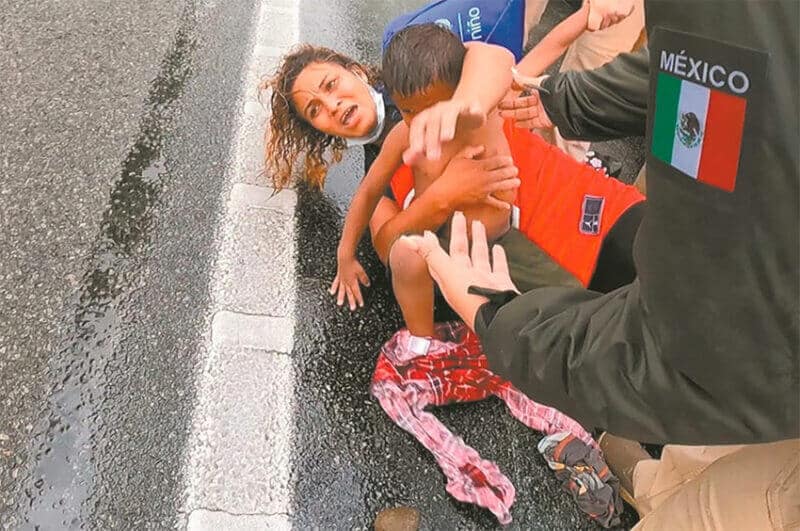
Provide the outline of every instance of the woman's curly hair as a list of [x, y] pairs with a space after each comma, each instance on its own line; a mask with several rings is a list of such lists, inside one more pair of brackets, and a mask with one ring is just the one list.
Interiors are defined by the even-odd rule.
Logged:
[[[303, 118], [294, 106], [291, 95], [296, 79], [306, 66], [315, 63], [334, 63], [365, 76], [370, 84], [376, 83], [378, 78], [377, 71], [331, 49], [305, 44], [298, 47], [285, 56], [277, 72], [272, 78], [261, 83], [259, 87], [262, 92], [272, 89], [271, 102], [271, 114], [269, 127], [265, 132], [265, 168], [269, 170], [276, 192], [290, 183], [295, 163], [302, 152], [305, 152], [305, 178], [312, 187], [322, 188], [329, 164], [340, 161], [346, 146], [345, 139], [329, 135], [316, 129]], [[329, 147], [332, 149], [332, 161], [325, 161], [324, 154]]]

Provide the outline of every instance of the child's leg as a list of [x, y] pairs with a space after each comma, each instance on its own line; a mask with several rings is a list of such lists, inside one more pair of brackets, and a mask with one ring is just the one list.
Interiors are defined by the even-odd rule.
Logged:
[[401, 308], [406, 325], [412, 335], [424, 337], [434, 335], [433, 300], [433, 281], [429, 273], [426, 262], [417, 253], [404, 239], [398, 239], [393, 245], [390, 251], [389, 258], [393, 288], [395, 296]]
[[384, 224], [400, 212], [400, 209], [393, 199], [384, 196], [379, 201], [369, 221], [369, 229], [374, 248], [375, 237]]

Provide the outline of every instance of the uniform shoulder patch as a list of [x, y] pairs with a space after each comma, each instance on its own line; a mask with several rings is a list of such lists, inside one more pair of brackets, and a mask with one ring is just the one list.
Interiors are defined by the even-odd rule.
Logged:
[[651, 86], [655, 86], [653, 122], [650, 150], [652, 156], [698, 182], [729, 192], [734, 192], [746, 131], [745, 126], [748, 112], [763, 90], [764, 66], [767, 62], [765, 54], [696, 36], [657, 28], [651, 44]]

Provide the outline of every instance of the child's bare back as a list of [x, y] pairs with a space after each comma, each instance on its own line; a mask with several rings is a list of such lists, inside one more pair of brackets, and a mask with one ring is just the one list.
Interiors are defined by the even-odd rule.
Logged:
[[[441, 156], [436, 160], [421, 159], [413, 168], [416, 196], [421, 195], [430, 184], [441, 175], [451, 160], [460, 150], [469, 145], [484, 146], [485, 152], [500, 155], [510, 155], [510, 149], [506, 138], [503, 132], [503, 121], [497, 112], [491, 112], [482, 127], [470, 129], [459, 128], [453, 140], [442, 145]], [[467, 219], [467, 226], [470, 227], [473, 220], [481, 221], [486, 228], [487, 236], [490, 241], [499, 238], [510, 228], [510, 219], [508, 210], [499, 209], [489, 204], [475, 206], [465, 209], [463, 213]], [[509, 203], [513, 202], [516, 192], [512, 191], [494, 193], [497, 199]], [[443, 230], [449, 230], [450, 225], [449, 221], [443, 225]]]

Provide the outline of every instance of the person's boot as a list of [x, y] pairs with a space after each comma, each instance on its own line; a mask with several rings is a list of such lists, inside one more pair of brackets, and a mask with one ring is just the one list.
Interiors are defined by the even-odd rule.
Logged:
[[374, 522], [374, 531], [418, 531], [420, 518], [418, 510], [408, 507], [395, 507], [397, 508], [386, 509], [378, 513]]
[[651, 459], [651, 457], [637, 441], [621, 438], [605, 432], [597, 440], [609, 469], [620, 480], [620, 494], [624, 500], [639, 512], [634, 496], [633, 481], [633, 475], [636, 465], [643, 460]]

